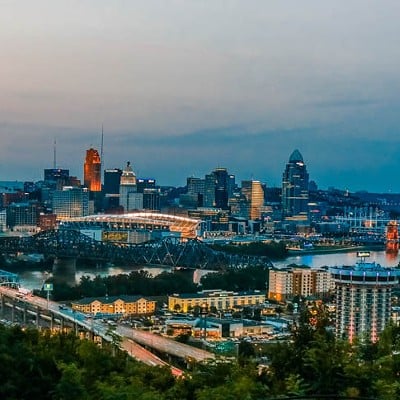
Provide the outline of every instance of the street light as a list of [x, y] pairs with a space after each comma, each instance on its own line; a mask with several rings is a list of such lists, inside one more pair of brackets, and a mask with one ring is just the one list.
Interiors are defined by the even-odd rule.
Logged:
[[207, 322], [206, 317], [208, 313], [208, 304], [204, 302], [204, 303], [201, 304], [200, 313], [202, 317], [203, 325], [203, 337], [205, 341], [207, 338]]

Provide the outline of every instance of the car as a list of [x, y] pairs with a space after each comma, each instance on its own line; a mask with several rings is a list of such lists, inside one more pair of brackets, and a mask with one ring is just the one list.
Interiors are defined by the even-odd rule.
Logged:
[[59, 307], [60, 310], [67, 310], [68, 309], [66, 305], [62, 304], [60, 304]]

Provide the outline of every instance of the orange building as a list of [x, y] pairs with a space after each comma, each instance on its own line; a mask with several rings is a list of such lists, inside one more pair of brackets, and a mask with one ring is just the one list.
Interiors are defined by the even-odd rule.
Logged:
[[132, 296], [122, 295], [120, 296], [85, 298], [71, 304], [73, 310], [94, 315], [99, 314], [114, 314], [123, 316], [124, 315], [150, 315], [154, 313], [156, 308], [156, 301], [140, 296]]
[[97, 192], [101, 192], [101, 160], [97, 150], [91, 148], [86, 151], [86, 156], [84, 166], [84, 186], [88, 188], [90, 191]]

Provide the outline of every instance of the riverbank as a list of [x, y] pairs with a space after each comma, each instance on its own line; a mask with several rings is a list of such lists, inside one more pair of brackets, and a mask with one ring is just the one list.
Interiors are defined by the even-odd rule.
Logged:
[[381, 245], [369, 245], [367, 246], [345, 246], [347, 247], [339, 246], [332, 246], [320, 248], [317, 247], [305, 249], [288, 249], [288, 257], [302, 255], [315, 255], [326, 254], [343, 253], [363, 251], [384, 251], [385, 247]]

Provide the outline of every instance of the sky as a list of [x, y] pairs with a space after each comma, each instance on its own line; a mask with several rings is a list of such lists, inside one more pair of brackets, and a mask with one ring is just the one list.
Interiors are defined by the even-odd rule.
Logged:
[[93, 146], [100, 151], [102, 124], [104, 131], [103, 168], [123, 167], [129, 160], [139, 177], [155, 177], [160, 185], [184, 186], [188, 176], [202, 176], [217, 167], [225, 167], [238, 179], [258, 179], [270, 186], [279, 186], [284, 168], [293, 150], [300, 149], [311, 178], [323, 189], [333, 186], [341, 189], [399, 193], [400, 61], [400, 2], [396, 0], [337, 0], [329, 2], [317, 0], [288, 1], [254, 0], [0, 0], [0, 180], [39, 180], [43, 178], [43, 168], [53, 168], [53, 146], [57, 143], [56, 167], [69, 169], [71, 174], [82, 179], [85, 150]]

